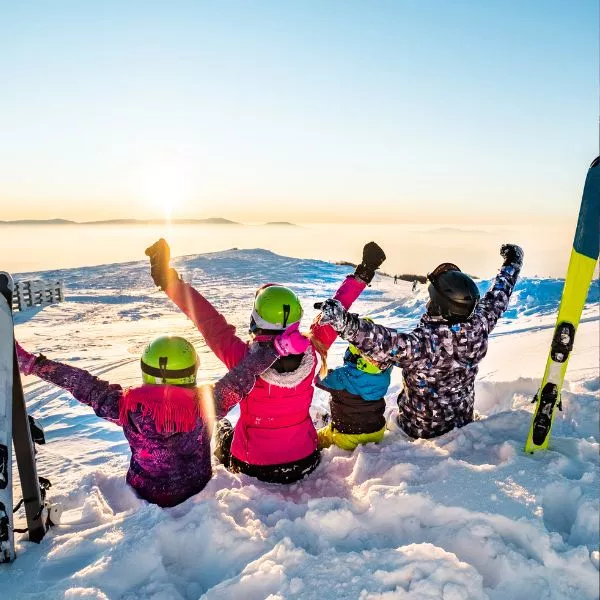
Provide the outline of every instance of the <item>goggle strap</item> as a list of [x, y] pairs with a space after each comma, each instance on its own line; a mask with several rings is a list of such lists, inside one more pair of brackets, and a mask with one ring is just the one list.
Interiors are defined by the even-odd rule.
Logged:
[[437, 278], [442, 274], [446, 272], [452, 271], [456, 271], [461, 272], [460, 268], [454, 264], [449, 262], [447, 263], [443, 263], [439, 265], [436, 269], [427, 275], [428, 280], [435, 285]]
[[144, 374], [163, 379], [178, 379], [188, 377], [195, 375], [197, 368], [196, 363], [190, 366], [182, 369], [167, 369], [166, 366], [167, 361], [166, 357], [159, 357], [159, 368], [148, 365], [141, 360], [141, 369]]
[[[250, 332], [255, 331], [258, 329], [269, 331], [273, 331], [275, 335], [285, 329], [287, 325], [287, 320], [289, 320], [289, 313], [285, 316], [285, 306], [291, 311], [291, 307], [288, 305], [284, 305], [284, 323], [282, 326], [270, 322], [263, 319], [255, 308], [253, 310], [251, 314], [251, 321]], [[303, 312], [301, 311], [299, 320], [303, 317]]]

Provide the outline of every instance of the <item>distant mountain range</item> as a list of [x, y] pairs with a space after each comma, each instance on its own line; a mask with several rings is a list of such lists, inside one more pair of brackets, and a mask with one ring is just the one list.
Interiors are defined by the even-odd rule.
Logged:
[[[0, 225], [164, 225], [167, 221], [159, 219], [137, 220], [139, 219], [117, 219], [79, 222], [65, 219], [48, 219], [44, 220], [30, 219], [21, 219], [23, 220], [0, 221]], [[240, 223], [222, 218], [208, 218], [204, 219], [174, 219], [168, 222], [174, 224], [217, 225], [243, 225]], [[264, 225], [289, 226], [294, 226], [294, 223], [284, 222], [269, 222]]]
[[[161, 225], [167, 222], [163, 219], [150, 219], [146, 220], [130, 219], [110, 219], [112, 220], [89, 221], [81, 223], [79, 224], [94, 225], [102, 225], [106, 224], [111, 225]], [[207, 218], [205, 219], [173, 219], [169, 222], [173, 224], [197, 224], [234, 225], [240, 225], [240, 223], [222, 218]]]
[[490, 233], [484, 230], [472, 229], [465, 229], [453, 227], [442, 227], [432, 230], [432, 231], [455, 234], [455, 233], [464, 234], [482, 234], [486, 235]]
[[0, 224], [5, 225], [25, 225], [48, 224], [55, 224], [59, 225], [66, 224], [77, 224], [73, 221], [62, 219], [37, 220], [33, 219], [21, 219], [23, 220], [5, 221], [0, 221]]

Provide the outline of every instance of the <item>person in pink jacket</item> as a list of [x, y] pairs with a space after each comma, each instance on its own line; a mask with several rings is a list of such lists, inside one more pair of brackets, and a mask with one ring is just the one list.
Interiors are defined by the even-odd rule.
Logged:
[[[240, 403], [240, 417], [234, 429], [225, 419], [217, 427], [217, 456], [231, 471], [244, 473], [266, 482], [289, 483], [299, 480], [316, 468], [320, 460], [316, 431], [309, 414], [314, 390], [314, 380], [318, 360], [314, 345], [322, 352], [326, 351], [338, 336], [330, 326], [313, 323], [310, 334], [313, 344], [306, 350], [293, 353], [279, 359], [257, 379], [254, 388]], [[176, 271], [170, 267], [170, 249], [165, 240], [161, 239], [145, 251], [150, 258], [152, 279], [194, 323], [215, 355], [231, 370], [249, 354], [258, 351], [261, 346], [272, 345], [275, 337], [292, 324], [299, 323], [302, 316], [302, 307], [296, 295], [288, 288], [271, 283], [257, 290], [251, 320], [250, 332], [254, 339], [246, 343], [235, 334], [235, 328], [196, 290], [181, 280]], [[334, 296], [348, 309], [373, 278], [386, 256], [377, 244], [370, 242], [363, 249], [363, 260], [353, 275], [347, 277]]]
[[252, 389], [258, 375], [268, 368], [280, 357], [290, 352], [308, 348], [310, 342], [291, 326], [274, 340], [273, 345], [248, 355], [214, 385], [196, 385], [196, 375], [200, 360], [191, 342], [177, 336], [161, 336], [146, 346], [140, 361], [143, 384], [125, 388], [101, 379], [82, 369], [29, 353], [19, 343], [15, 344], [20, 372], [25, 375], [34, 375], [64, 389], [80, 402], [91, 407], [98, 416], [121, 426], [131, 449], [131, 458], [126, 480], [141, 498], [163, 507], [175, 506], [203, 489], [212, 476], [210, 445], [215, 417], [223, 417]]

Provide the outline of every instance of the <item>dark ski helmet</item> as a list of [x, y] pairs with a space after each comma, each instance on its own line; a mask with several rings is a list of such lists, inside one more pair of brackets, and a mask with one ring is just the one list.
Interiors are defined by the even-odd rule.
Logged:
[[434, 314], [438, 314], [451, 323], [460, 323], [470, 318], [480, 297], [480, 293], [473, 279], [463, 272], [455, 265], [451, 263], [443, 263], [426, 277], [430, 282], [428, 290], [431, 301], [428, 310]]

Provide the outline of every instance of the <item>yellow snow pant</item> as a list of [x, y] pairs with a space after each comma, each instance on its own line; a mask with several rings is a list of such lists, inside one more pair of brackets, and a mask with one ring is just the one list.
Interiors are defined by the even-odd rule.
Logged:
[[364, 444], [373, 442], [378, 443], [383, 439], [386, 428], [384, 427], [380, 430], [373, 433], [361, 434], [348, 434], [339, 432], [333, 429], [331, 423], [318, 431], [318, 443], [319, 449], [326, 448], [335, 445], [344, 450], [352, 451], [360, 444]]

